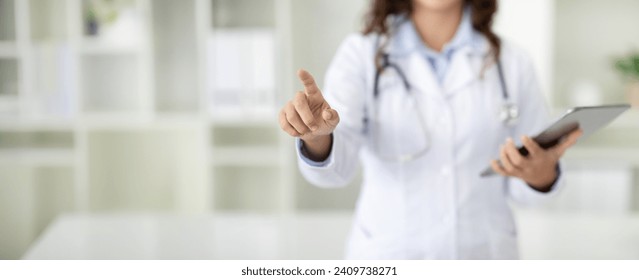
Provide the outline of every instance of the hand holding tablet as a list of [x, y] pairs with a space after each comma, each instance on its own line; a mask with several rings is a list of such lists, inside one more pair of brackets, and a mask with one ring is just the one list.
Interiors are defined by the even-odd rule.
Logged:
[[[553, 147], [561, 142], [568, 135], [572, 132], [578, 129], [582, 130], [582, 134], [581, 138], [587, 137], [606, 125], [631, 107], [625, 103], [621, 105], [592, 106], [590, 107], [577, 107], [569, 110], [560, 118], [538, 135], [532, 138], [541, 148], [548, 149]], [[490, 166], [479, 174], [483, 177], [496, 174]], [[526, 156], [530, 153], [524, 146], [518, 148], [520, 155]]]

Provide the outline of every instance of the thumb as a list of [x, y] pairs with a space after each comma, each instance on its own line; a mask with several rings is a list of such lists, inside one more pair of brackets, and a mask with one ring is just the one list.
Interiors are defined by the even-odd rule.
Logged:
[[336, 127], [340, 120], [339, 115], [336, 110], [330, 108], [323, 110], [322, 116], [326, 123], [333, 128]]
[[559, 157], [560, 157], [564, 154], [566, 150], [575, 144], [579, 138], [583, 134], [583, 130], [582, 129], [578, 129], [578, 130], [572, 132], [566, 136], [564, 140], [559, 144], [553, 148], [551, 150]]

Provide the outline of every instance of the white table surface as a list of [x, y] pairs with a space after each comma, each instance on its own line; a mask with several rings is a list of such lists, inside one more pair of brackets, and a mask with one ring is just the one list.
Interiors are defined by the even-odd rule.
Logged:
[[342, 213], [330, 214], [308, 214], [301, 218], [266, 215], [233, 214], [203, 215], [153, 214], [122, 214], [68, 214], [57, 218], [33, 244], [23, 257], [25, 259], [289, 259], [337, 259], [342, 257], [344, 244], [351, 220], [351, 215]]
[[[194, 216], [171, 214], [123, 214], [72, 214], [59, 217], [36, 241], [24, 256], [25, 259], [338, 259], [342, 257], [344, 243], [349, 229], [351, 216], [347, 213], [307, 214], [288, 217], [261, 215], [238, 215]], [[517, 211], [521, 257], [527, 259], [639, 259], [639, 216], [601, 216]]]

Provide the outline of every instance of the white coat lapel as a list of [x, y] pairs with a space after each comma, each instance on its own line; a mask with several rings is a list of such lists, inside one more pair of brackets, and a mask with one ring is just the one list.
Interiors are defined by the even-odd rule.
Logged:
[[473, 53], [470, 46], [468, 46], [456, 51], [451, 59], [451, 63], [444, 78], [443, 85], [444, 92], [447, 94], [452, 94], [465, 87], [477, 79], [478, 79], [479, 71], [471, 61]]
[[434, 72], [426, 57], [419, 51], [423, 44], [416, 32], [413, 25], [408, 18], [402, 16], [397, 18], [397, 22], [398, 28], [396, 33], [391, 40], [388, 49], [391, 61], [398, 64], [399, 68], [403, 71], [412, 89], [419, 95], [434, 95], [440, 97], [442, 96], [442, 90], [441, 86], [438, 82]]
[[406, 70], [406, 75], [413, 91], [419, 95], [422, 95], [438, 97], [442, 97], [442, 89], [436, 78], [435, 74], [427, 59], [417, 51], [414, 51], [402, 57], [402, 63], [400, 67]]

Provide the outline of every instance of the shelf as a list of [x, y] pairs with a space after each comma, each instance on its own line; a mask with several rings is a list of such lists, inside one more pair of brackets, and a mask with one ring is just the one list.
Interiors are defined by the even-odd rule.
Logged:
[[46, 42], [63, 41], [68, 40], [69, 36], [67, 26], [68, 11], [69, 11], [68, 5], [69, 1], [63, 0], [28, 0], [30, 9], [29, 13], [30, 23], [30, 34], [32, 42]]
[[277, 166], [283, 164], [284, 160], [283, 155], [278, 147], [226, 147], [222, 148], [215, 148], [211, 156], [211, 161], [214, 166]]
[[19, 90], [19, 78], [18, 71], [19, 71], [17, 59], [13, 58], [0, 58], [0, 98], [17, 97]]
[[230, 108], [217, 108], [216, 111], [210, 114], [211, 121], [213, 124], [226, 125], [263, 125], [278, 126], [278, 117], [275, 108], [265, 108], [259, 109], [253, 108], [252, 110], [248, 108], [244, 109], [236, 108]]
[[142, 85], [143, 81], [139, 70], [142, 62], [137, 56], [131, 55], [107, 55], [105, 56], [90, 56], [82, 59], [80, 69], [82, 85], [80, 93], [82, 96], [82, 112], [88, 115], [99, 114], [133, 114], [141, 112], [143, 97]]
[[15, 42], [6, 42], [0, 41], [0, 58], [14, 58], [18, 56], [18, 53], [17, 48]]
[[73, 166], [75, 159], [73, 150], [69, 149], [0, 149], [0, 164], [5, 165], [22, 165], [45, 166]]
[[212, 17], [213, 21], [211, 25], [215, 28], [244, 27], [271, 27], [275, 26], [275, 0], [212, 0], [212, 8], [213, 12]]
[[207, 167], [202, 160], [201, 143], [197, 129], [165, 130], [157, 130], [146, 127], [130, 130], [105, 131], [101, 130], [89, 131], [87, 139], [89, 184], [91, 191], [89, 195], [89, 201], [90, 209], [98, 211], [111, 210], [146, 211], [151, 210], [168, 211], [174, 209], [184, 201], [194, 204], [198, 199], [197, 190], [199, 185], [204, 188], [201, 178]]
[[98, 126], [96, 127], [104, 126], [108, 127], [115, 126], [120, 126], [124, 127], [133, 126], [140, 124], [145, 124], [150, 122], [150, 120], [145, 118], [141, 112], [85, 112], [81, 117], [81, 123], [85, 124], [88, 126]]
[[58, 121], [49, 119], [27, 120], [21, 119], [16, 120], [12, 120], [0, 119], [0, 131], [31, 131], [35, 130], [42, 131], [51, 131], [62, 130], [69, 131], [75, 128], [76, 122], [69, 120], [62, 120]]
[[[40, 122], [34, 122], [18, 121], [12, 126], [6, 124], [9, 122], [0, 121], [0, 124], [3, 124], [2, 128], [7, 128], [0, 137], [0, 149], [5, 148], [36, 147], [44, 148], [61, 147], [67, 148], [73, 146], [73, 133], [72, 126], [70, 126], [65, 129], [60, 130], [69, 123], [55, 123], [59, 125], [52, 127], [46, 127], [42, 129], [37, 128], [46, 126], [50, 123]], [[31, 129], [30, 128], [21, 124], [32, 125], [36, 128]]]
[[107, 129], [121, 130], [147, 128], [173, 128], [198, 127], [202, 125], [201, 118], [194, 116], [157, 116], [155, 119], [145, 118], [140, 114], [91, 114], [82, 117], [82, 119], [30, 119], [16, 118], [14, 119], [0, 118], [0, 132], [13, 131], [71, 131], [79, 127], [85, 127], [91, 130], [109, 130]]
[[276, 104], [277, 85], [276, 80], [276, 58], [277, 52], [275, 47], [276, 39], [275, 30], [271, 28], [233, 28], [213, 31], [208, 39], [207, 51], [208, 57], [208, 86], [207, 90], [209, 101], [209, 110], [215, 118], [258, 117], [269, 114], [274, 115], [279, 108]]
[[69, 119], [73, 117], [77, 114], [77, 102], [75, 96], [76, 88], [75, 86], [78, 82], [77, 76], [74, 69], [77, 61], [73, 48], [70, 44], [62, 42], [43, 42], [34, 43], [29, 52], [29, 59], [24, 63], [28, 63], [32, 74], [27, 78], [30, 83], [29, 92], [26, 96], [27, 105], [21, 115], [29, 118], [62, 119]]
[[83, 55], [124, 55], [128, 56], [133, 55], [140, 55], [142, 52], [142, 48], [137, 46], [116, 45], [103, 43], [95, 41], [88, 40], [81, 44], [80, 51]]
[[15, 40], [16, 36], [16, 31], [15, 0], [0, 0], [0, 41], [11, 40]]
[[70, 130], [62, 131], [27, 131], [22, 130], [18, 131], [2, 131], [0, 139], [0, 163], [7, 165], [15, 164], [20, 165], [49, 166], [72, 166], [75, 160], [74, 153], [74, 135]]
[[206, 119], [203, 115], [196, 111], [197, 112], [155, 112], [155, 121], [158, 122], [177, 123], [181, 123], [196, 122], [201, 124], [204, 121], [206, 124]]
[[154, 118], [148, 117], [138, 114], [137, 115], [131, 114], [129, 115], [111, 115], [93, 116], [87, 117], [79, 123], [84, 126], [85, 126], [90, 130], [110, 130], [114, 131], [148, 129], [156, 130], [159, 129], [200, 129], [202, 125], [202, 121], [196, 118], [186, 117], [182, 118], [176, 117], [160, 117]]
[[229, 147], [247, 148], [256, 147], [277, 147], [280, 142], [280, 129], [275, 126], [247, 125], [241, 126], [234, 126], [215, 126], [211, 131], [211, 145], [217, 149]]
[[155, 110], [162, 114], [198, 112], [202, 106], [199, 88], [200, 81], [198, 72], [201, 62], [198, 57], [199, 43], [198, 32], [184, 32], [197, 25], [196, 7], [197, 1], [154, 0], [152, 7], [153, 41], [155, 97]]
[[295, 206], [296, 212], [313, 212], [336, 211], [348, 211], [354, 209], [360, 190], [362, 179], [360, 172], [349, 185], [341, 188], [320, 188], [313, 185], [306, 181], [298, 172], [294, 172], [295, 179], [294, 184], [295, 192]]
[[[124, 54], [137, 53], [143, 50], [146, 43], [146, 16], [148, 12], [143, 1], [139, 0], [131, 1], [95, 1], [82, 0], [82, 14], [80, 15], [80, 22], [82, 30], [81, 44], [80, 51], [85, 54]], [[90, 16], [87, 14], [93, 11], [94, 19], [92, 23], [88, 23]], [[93, 4], [95, 3], [100, 8], [94, 9]]]
[[231, 211], [267, 213], [277, 212], [280, 208], [283, 202], [281, 199], [281, 185], [280, 174], [277, 167], [244, 167], [226, 166], [213, 168], [214, 191], [213, 194], [214, 207], [215, 211]]
[[[20, 104], [19, 99], [16, 95], [10, 95], [4, 96], [0, 93], [0, 116], [3, 118], [0, 118], [0, 122], [7, 121], [7, 118], [17, 118], [19, 112], [19, 108]], [[12, 122], [14, 120], [8, 120]]]

